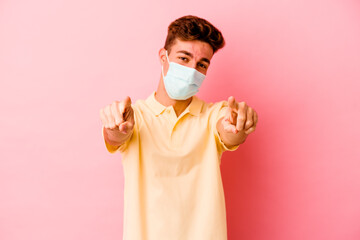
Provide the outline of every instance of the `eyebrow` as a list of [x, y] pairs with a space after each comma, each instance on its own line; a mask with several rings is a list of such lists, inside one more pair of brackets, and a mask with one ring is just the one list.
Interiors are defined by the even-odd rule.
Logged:
[[[179, 50], [179, 51], [176, 52], [178, 53], [182, 53], [192, 58], [193, 58], [193, 54], [187, 51], [183, 50]], [[210, 60], [206, 58], [201, 58], [200, 61], [203, 61], [208, 63], [209, 64], [210, 64]]]

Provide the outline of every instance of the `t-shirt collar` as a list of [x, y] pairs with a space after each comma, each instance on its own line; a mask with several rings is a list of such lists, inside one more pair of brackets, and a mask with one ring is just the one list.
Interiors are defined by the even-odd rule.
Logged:
[[[166, 108], [166, 107], [156, 100], [155, 95], [155, 90], [146, 100], [146, 102], [156, 116], [157, 116], [163, 113]], [[199, 116], [200, 113], [202, 108], [203, 103], [204, 102], [197, 97], [198, 96], [193, 96], [191, 102], [184, 112], [188, 112], [193, 115], [195, 116]]]

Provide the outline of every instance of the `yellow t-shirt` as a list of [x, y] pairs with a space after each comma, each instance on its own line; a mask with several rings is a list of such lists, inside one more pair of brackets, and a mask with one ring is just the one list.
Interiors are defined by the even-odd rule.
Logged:
[[238, 147], [227, 148], [221, 140], [216, 128], [217, 120], [225, 114], [227, 102], [207, 103], [194, 96], [190, 104], [178, 118], [172, 106], [165, 107], [156, 100], [154, 91], [146, 100], [138, 100], [132, 106], [134, 110], [135, 122], [133, 134], [124, 144], [117, 148], [110, 145], [105, 141], [106, 148], [111, 154], [117, 151], [121, 152], [124, 175], [124, 211], [123, 240], [227, 240], [226, 214], [225, 201], [220, 169], [220, 160], [222, 153], [226, 150], [235, 151]]

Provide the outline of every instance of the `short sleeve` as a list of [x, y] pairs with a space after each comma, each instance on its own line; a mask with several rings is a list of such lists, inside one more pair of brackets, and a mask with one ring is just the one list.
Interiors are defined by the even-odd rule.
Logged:
[[240, 145], [240, 144], [230, 147], [232, 148], [227, 147], [223, 141], [222, 140], [218, 131], [217, 130], [217, 124], [218, 120], [225, 116], [227, 108], [227, 103], [226, 101], [222, 101], [215, 104], [219, 106], [216, 106], [213, 113], [214, 115], [212, 118], [212, 125], [213, 133], [215, 137], [216, 143], [220, 152], [221, 153], [225, 151], [235, 151]]

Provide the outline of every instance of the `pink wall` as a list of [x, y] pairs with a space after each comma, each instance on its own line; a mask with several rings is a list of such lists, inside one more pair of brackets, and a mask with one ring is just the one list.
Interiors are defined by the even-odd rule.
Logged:
[[106, 151], [101, 134], [100, 108], [127, 95], [134, 100], [147, 97], [157, 86], [161, 70], [156, 54], [164, 42], [168, 24], [176, 18], [188, 14], [198, 15], [209, 20], [222, 30], [228, 44], [215, 57], [199, 96], [208, 101], [224, 100], [231, 95], [253, 107], [259, 114], [258, 128], [236, 152], [225, 153], [221, 163], [227, 208], [229, 240], [360, 240], [360, 138], [359, 85], [360, 75], [360, 7], [359, 1], [339, 0], [278, 1], [274, 0], [240, 1], [200, 1], [185, 0], [177, 5], [164, 1], [123, 2], [111, 0], [97, 1], [44, 0], [22, 1], [1, 0], [0, 5], [0, 131], [0, 240], [100, 240], [122, 239], [123, 172], [119, 154], [111, 155]]

